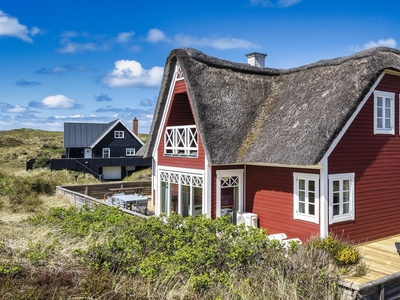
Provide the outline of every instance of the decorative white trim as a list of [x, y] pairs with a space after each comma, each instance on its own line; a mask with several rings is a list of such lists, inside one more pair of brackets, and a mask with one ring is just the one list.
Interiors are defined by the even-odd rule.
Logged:
[[[299, 173], [293, 173], [293, 218], [314, 223], [319, 224], [319, 203], [320, 199], [319, 194], [319, 174]], [[297, 209], [298, 208], [299, 198], [298, 191], [299, 187], [298, 184], [299, 180], [315, 181], [315, 192], [314, 190], [315, 196], [314, 210], [315, 216], [309, 214], [307, 205], [309, 204], [306, 200], [305, 207], [306, 212], [304, 214], [299, 212]], [[306, 192], [309, 190], [307, 185]]]
[[167, 126], [164, 136], [164, 155], [185, 156], [198, 157], [198, 137], [196, 125], [191, 125], [187, 126]]
[[[395, 97], [395, 93], [376, 90], [374, 92], [374, 134], [389, 134], [394, 135], [395, 131], [394, 128], [396, 127], [394, 126], [395, 120], [394, 121], [395, 116], [394, 112], [395, 110], [395, 103], [394, 99]], [[390, 100], [390, 128], [384, 128], [384, 123], [383, 125], [382, 123], [382, 128], [378, 128], [378, 105], [377, 100], [378, 102], [378, 97], [382, 98], [382, 116], [379, 118], [383, 119], [382, 122], [383, 123], [385, 122], [385, 116], [387, 117], [385, 113], [385, 101], [388, 97]]]
[[[350, 221], [355, 219], [355, 173], [345, 173], [341, 174], [333, 174], [329, 175], [329, 224], [346, 221]], [[342, 214], [342, 213], [338, 216], [333, 216], [333, 180], [349, 180], [349, 214]], [[339, 205], [342, 207], [342, 200]], [[342, 192], [342, 190], [339, 191]]]
[[177, 69], [175, 66], [175, 69], [168, 94], [166, 102], [161, 120], [160, 125], [158, 129], [156, 140], [153, 150], [152, 157], [156, 157], [158, 154], [158, 150], [162, 137], [163, 129], [165, 126], [167, 118], [168, 112], [172, 99], [172, 97], [176, 82], [176, 75]]
[[[197, 172], [200, 170], [196, 170], [196, 172], [191, 172], [192, 169], [181, 169], [178, 172], [176, 168], [163, 167], [159, 167], [157, 171], [157, 178], [158, 184], [156, 200], [156, 215], [160, 215], [161, 211], [161, 192], [162, 182], [167, 182], [168, 186], [172, 183], [178, 184], [178, 199], [182, 199], [181, 192], [181, 185], [190, 186], [191, 188], [200, 187], [202, 190], [202, 209], [201, 214], [205, 214], [205, 187], [204, 172]], [[168, 216], [171, 213], [170, 208], [171, 207], [170, 203], [171, 199], [166, 199], [169, 203], [167, 206], [167, 212]], [[191, 201], [190, 207], [192, 208], [188, 214], [192, 214], [193, 205], [193, 198], [191, 193]], [[181, 212], [182, 208], [181, 205], [181, 201], [178, 201], [178, 207], [176, 211]]]

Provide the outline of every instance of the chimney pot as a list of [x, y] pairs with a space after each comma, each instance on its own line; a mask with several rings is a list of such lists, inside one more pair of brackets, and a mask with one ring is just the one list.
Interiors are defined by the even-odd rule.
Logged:
[[258, 67], [263, 68], [265, 67], [265, 57], [268, 55], [266, 54], [255, 52], [252, 53], [246, 54], [246, 56], [248, 60], [248, 64]]

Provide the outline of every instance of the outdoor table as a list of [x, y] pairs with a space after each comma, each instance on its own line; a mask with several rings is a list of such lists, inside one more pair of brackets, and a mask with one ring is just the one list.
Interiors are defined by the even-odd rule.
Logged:
[[123, 195], [113, 196], [113, 203], [118, 204], [122, 207], [125, 208], [133, 210], [132, 209], [132, 204], [136, 211], [139, 207], [144, 207], [146, 212], [147, 211], [147, 207], [148, 199], [147, 197], [138, 195], [139, 194], [135, 194], [133, 195]]

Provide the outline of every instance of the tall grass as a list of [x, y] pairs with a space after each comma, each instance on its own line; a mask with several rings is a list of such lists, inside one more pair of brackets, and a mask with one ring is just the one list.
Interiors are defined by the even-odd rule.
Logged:
[[78, 211], [71, 208], [55, 208], [46, 213], [15, 223], [8, 223], [0, 227], [0, 295], [5, 299], [215, 299], [339, 299], [341, 294], [338, 284], [340, 277], [340, 270], [326, 251], [313, 247], [301, 246], [289, 252], [275, 241], [268, 241], [261, 230], [231, 225], [227, 219], [212, 220], [202, 217], [184, 219], [176, 214], [169, 217], [143, 219], [125, 215], [114, 208], [98, 207], [94, 210], [84, 209]]

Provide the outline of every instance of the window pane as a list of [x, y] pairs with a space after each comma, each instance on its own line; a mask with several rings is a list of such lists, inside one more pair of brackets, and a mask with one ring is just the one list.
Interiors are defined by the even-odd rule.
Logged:
[[305, 203], [304, 202], [300, 202], [299, 205], [299, 213], [305, 213]]
[[377, 106], [382, 107], [383, 105], [383, 98], [381, 97], [377, 97]]
[[345, 214], [349, 213], [349, 203], [347, 203], [343, 205], [343, 214]]
[[385, 119], [385, 128], [387, 128], [387, 129], [391, 128], [391, 124], [390, 119]]
[[305, 180], [301, 179], [299, 181], [299, 189], [301, 190], [305, 190]]
[[349, 190], [350, 182], [349, 180], [343, 180], [343, 190]]
[[315, 181], [311, 180], [309, 182], [309, 191], [315, 191]]
[[190, 202], [190, 186], [182, 185], [181, 186], [181, 215], [185, 217], [189, 216]]
[[313, 192], [309, 192], [309, 200], [308, 198], [309, 203], [315, 203], [315, 193]]
[[333, 181], [333, 191], [336, 192], [340, 190], [340, 182], [336, 180], [337, 181]]
[[170, 189], [171, 197], [171, 202], [170, 210], [171, 214], [173, 212], [178, 213], [178, 184], [172, 183], [170, 184], [171, 190]]
[[350, 199], [349, 194], [349, 192], [347, 191], [345, 192], [343, 192], [343, 201], [344, 203], [348, 203]]
[[339, 205], [334, 205], [333, 208], [333, 215], [336, 216], [340, 214]]
[[299, 191], [299, 201], [301, 202], [305, 202], [305, 192], [303, 191]]
[[378, 107], [377, 110], [377, 116], [378, 118], [382, 118], [383, 116], [383, 112], [382, 108]]
[[308, 208], [309, 206], [309, 214], [311, 215], [315, 215], [315, 205], [311, 204], [309, 204]]
[[391, 114], [390, 112], [391, 112], [390, 108], [386, 108], [385, 111], [385, 116], [386, 118], [390, 118]]
[[198, 187], [194, 187], [193, 190], [194, 195], [193, 196], [193, 210], [192, 215], [195, 216], [202, 214], [202, 188]]
[[167, 213], [167, 209], [168, 193], [168, 183], [166, 182], [161, 182], [161, 193], [160, 197], [161, 203], [161, 213]]
[[333, 196], [333, 202], [334, 204], [338, 204], [340, 201], [340, 194], [338, 193], [334, 193]]
[[378, 118], [377, 121], [377, 128], [382, 128], [383, 126], [383, 122], [381, 118]]
[[391, 106], [391, 98], [385, 98], [385, 106], [386, 108], [390, 108]]

